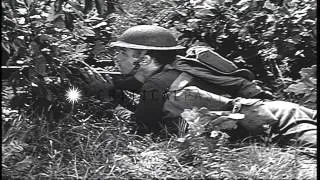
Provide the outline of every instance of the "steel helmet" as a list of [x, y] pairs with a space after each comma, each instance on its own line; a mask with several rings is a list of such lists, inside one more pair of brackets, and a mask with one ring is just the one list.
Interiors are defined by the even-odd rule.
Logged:
[[111, 43], [111, 46], [129, 48], [135, 49], [154, 50], [175, 50], [184, 49], [185, 47], [178, 45], [175, 37], [170, 32], [170, 31], [162, 27], [153, 25], [137, 25], [139, 26], [135, 26], [128, 29], [119, 37], [118, 41], [114, 42]]

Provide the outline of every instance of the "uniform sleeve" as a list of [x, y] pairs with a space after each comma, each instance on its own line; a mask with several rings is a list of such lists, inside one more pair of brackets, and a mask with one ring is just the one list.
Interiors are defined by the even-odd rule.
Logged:
[[140, 93], [140, 101], [135, 112], [135, 119], [139, 127], [139, 131], [143, 134], [152, 132], [156, 133], [160, 132], [162, 128], [161, 125], [161, 121], [163, 114], [162, 110], [164, 102], [165, 101], [163, 97], [164, 90], [160, 88], [162, 87], [161, 86], [153, 82], [148, 82], [144, 84]]
[[240, 97], [251, 98], [255, 97], [263, 91], [261, 88], [252, 82], [246, 79], [241, 77], [227, 76], [210, 76], [209, 82], [210, 81], [212, 81], [210, 82], [219, 86], [226, 91], [226, 92], [235, 97]]
[[132, 76], [128, 77], [119, 77], [114, 79], [113, 81], [114, 85], [114, 89], [112, 89], [109, 93], [114, 99], [114, 103], [122, 105], [122, 106], [131, 111], [135, 111], [137, 105], [134, 98], [137, 98], [135, 97], [128, 97], [123, 91], [123, 90], [127, 90], [135, 93], [139, 93], [141, 89], [142, 85], [142, 83]]
[[126, 94], [125, 94], [123, 90], [118, 89], [114, 89], [114, 90], [109, 93], [111, 93], [113, 98], [114, 98], [114, 101], [112, 101], [116, 104], [119, 104], [129, 110], [133, 112], [134, 111], [135, 111], [137, 105], [135, 97], [136, 98], [138, 98], [134, 93], [132, 97], [131, 95], [130, 97]]
[[269, 99], [273, 99], [273, 96], [271, 92], [266, 91], [262, 90], [262, 88], [254, 83], [244, 78], [240, 77], [226, 76], [228, 77], [224, 77], [225, 79], [225, 83], [224, 81], [223, 85], [226, 90], [230, 89], [229, 90], [233, 89], [235, 90], [234, 92], [230, 91], [228, 92], [231, 94], [235, 96], [243, 97], [248, 98], [252, 98]]
[[116, 89], [127, 90], [135, 92], [139, 92], [142, 86], [142, 83], [135, 78], [134, 76], [130, 76], [130, 77], [121, 78], [117, 78], [113, 80], [113, 81], [115, 88]]
[[[241, 77], [232, 77], [229, 82], [234, 83], [237, 90], [237, 94], [241, 97], [251, 98], [256, 96], [263, 91], [261, 88], [252, 82], [248, 80]], [[232, 79], [234, 80], [231, 80]]]

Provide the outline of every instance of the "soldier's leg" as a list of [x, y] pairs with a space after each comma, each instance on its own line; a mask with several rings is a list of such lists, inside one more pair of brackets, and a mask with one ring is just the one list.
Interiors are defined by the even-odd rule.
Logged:
[[309, 109], [305, 107], [301, 106], [297, 104], [283, 101], [270, 101], [264, 103], [272, 112], [279, 121], [274, 128], [275, 134], [274, 139], [280, 143], [287, 143], [291, 140], [297, 140], [297, 143], [307, 146], [316, 146], [317, 124], [316, 126], [317, 121], [315, 118], [316, 114], [316, 110]]

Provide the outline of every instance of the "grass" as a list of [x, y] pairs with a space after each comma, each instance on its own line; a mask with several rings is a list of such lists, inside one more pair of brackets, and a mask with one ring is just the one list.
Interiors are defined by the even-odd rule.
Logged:
[[132, 126], [128, 120], [120, 117], [129, 117], [123, 109], [115, 109], [114, 117], [109, 119], [105, 118], [100, 122], [93, 122], [94, 115], [88, 118], [79, 125], [68, 126], [64, 124], [60, 124], [55, 131], [47, 132], [45, 123], [37, 130], [41, 130], [38, 137], [32, 135], [30, 125], [26, 124], [25, 116], [2, 106], [3, 114], [7, 115], [7, 123], [11, 120], [19, 123], [12, 123], [7, 133], [2, 136], [2, 177], [22, 179], [22, 178], [33, 179], [51, 178], [58, 179], [74, 178], [81, 179], [180, 179], [205, 179], [209, 178], [248, 179], [316, 179], [316, 159], [301, 153], [316, 149], [292, 147], [281, 148], [274, 145], [265, 146], [261, 144], [251, 143], [232, 145], [228, 143], [212, 146], [213, 141], [205, 137], [194, 137], [183, 142], [174, 137], [165, 141], [154, 140], [150, 136], [142, 137], [129, 133], [130, 126]]
[[[13, 179], [64, 179], [68, 178], [75, 179], [209, 179], [240, 179], [317, 179], [316, 168], [316, 148], [287, 147], [281, 148], [274, 144], [265, 145], [252, 142], [236, 143], [203, 137], [190, 137], [183, 141], [176, 137], [163, 141], [155, 139], [150, 136], [141, 137], [129, 132], [135, 127], [130, 120], [130, 112], [122, 108], [118, 107], [111, 111], [106, 111], [98, 100], [87, 99], [76, 104], [72, 115], [67, 115], [52, 130], [47, 119], [43, 116], [38, 117], [41, 122], [40, 126], [34, 126], [26, 112], [10, 109], [8, 105], [8, 90], [3, 86], [2, 97], [2, 178]], [[88, 104], [91, 106], [79, 106], [82, 104]]]

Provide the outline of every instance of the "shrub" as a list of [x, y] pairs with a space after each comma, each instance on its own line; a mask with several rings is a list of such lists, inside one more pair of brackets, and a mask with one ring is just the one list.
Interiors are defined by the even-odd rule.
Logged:
[[191, 1], [181, 0], [176, 2], [177, 7], [172, 7], [162, 11], [153, 21], [163, 26], [176, 30], [179, 39], [182, 44], [188, 47], [198, 44], [204, 44], [213, 47], [218, 53], [234, 62], [240, 67], [248, 68], [254, 72], [259, 80], [271, 84], [279, 77], [290, 77], [294, 79], [300, 78], [299, 71], [303, 68], [316, 64], [316, 23], [315, 8], [316, 1], [312, 0], [308, 1], [280, 1], [284, 3], [276, 3], [277, 1], [262, 0], [258, 1], [246, 0], [236, 1], [232, 0], [228, 1]]

